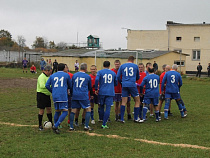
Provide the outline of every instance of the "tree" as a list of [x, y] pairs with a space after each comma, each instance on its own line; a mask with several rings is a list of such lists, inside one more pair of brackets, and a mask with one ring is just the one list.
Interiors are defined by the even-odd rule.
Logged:
[[33, 46], [32, 44], [32, 47], [37, 48], [46, 48], [46, 42], [45, 41], [47, 40], [42, 37], [36, 37], [36, 41], [35, 39]]
[[61, 43], [58, 43], [56, 48], [59, 50], [65, 50], [67, 47], [67, 43], [63, 42], [59, 42]]
[[12, 41], [12, 37], [11, 33], [6, 30], [0, 30], [0, 49], [3, 50], [10, 51], [10, 48], [14, 45], [14, 41]]
[[54, 42], [55, 41], [50, 41], [49, 44], [49, 48], [52, 49], [56, 47], [56, 46]]
[[22, 59], [23, 57], [23, 53], [25, 45], [26, 47], [25, 41], [26, 43], [26, 39], [21, 35], [20, 34], [17, 38], [17, 42], [18, 46], [19, 50], [18, 48], [19, 54], [19, 61], [20, 59], [20, 52], [22, 52]]

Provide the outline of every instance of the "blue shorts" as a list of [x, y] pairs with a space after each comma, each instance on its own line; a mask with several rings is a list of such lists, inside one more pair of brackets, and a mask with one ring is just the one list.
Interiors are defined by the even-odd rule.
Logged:
[[27, 65], [23, 65], [23, 68], [27, 68]]
[[94, 94], [94, 99], [90, 99], [90, 103], [93, 103], [98, 104], [99, 103], [99, 99], [98, 95]]
[[73, 100], [72, 99], [71, 104], [72, 109], [78, 108], [79, 110], [79, 108], [86, 109], [90, 107], [90, 101], [88, 100]]
[[68, 109], [71, 109], [71, 95], [68, 95]]
[[55, 102], [54, 104], [55, 110], [64, 110], [64, 109], [68, 110], [68, 102]]
[[159, 102], [159, 98], [158, 97], [156, 98], [144, 98], [143, 102], [144, 104], [148, 104], [148, 105], [152, 103], [154, 106], [157, 106]]
[[100, 104], [101, 105], [105, 105], [112, 106], [113, 104], [113, 96], [107, 96], [101, 95], [99, 96]]
[[113, 101], [116, 102], [120, 102], [122, 99], [122, 94], [120, 93], [116, 93], [114, 97], [113, 96]]
[[44, 70], [44, 67], [41, 67], [41, 70]]
[[182, 98], [180, 97], [180, 93], [179, 92], [177, 93], [165, 93], [165, 98], [178, 99]]
[[139, 95], [137, 87], [123, 87], [122, 90], [122, 97], [127, 97], [131, 94], [132, 97], [140, 96]]

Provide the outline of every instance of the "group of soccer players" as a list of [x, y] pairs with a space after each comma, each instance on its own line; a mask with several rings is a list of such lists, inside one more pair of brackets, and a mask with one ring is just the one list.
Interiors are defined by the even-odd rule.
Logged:
[[[84, 130], [92, 130], [89, 124], [90, 118], [92, 124], [95, 124], [94, 115], [94, 104], [98, 104], [99, 121], [101, 121], [103, 130], [110, 127], [106, 126], [110, 116], [111, 105], [112, 106], [114, 100], [115, 104], [115, 120], [120, 122], [125, 123], [124, 118], [125, 110], [127, 105], [128, 120], [131, 119], [130, 108], [130, 97], [132, 96], [134, 100], [134, 122], [141, 123], [147, 120], [146, 115], [149, 108], [150, 112], [150, 116], [153, 116], [153, 107], [155, 111], [156, 122], [161, 121], [160, 113], [163, 101], [165, 100], [164, 115], [164, 119], [168, 119], [171, 99], [175, 99], [179, 108], [182, 119], [187, 115], [184, 103], [180, 96], [180, 88], [182, 85], [181, 75], [177, 71], [177, 66], [175, 63], [172, 67], [172, 71], [169, 65], [163, 65], [163, 72], [160, 77], [154, 73], [154, 69], [150, 63], [146, 63], [146, 70], [144, 70], [144, 66], [141, 62], [139, 65], [134, 64], [134, 56], [129, 56], [127, 63], [121, 65], [119, 59], [114, 62], [116, 68], [110, 69], [110, 61], [104, 61], [103, 65], [103, 69], [97, 72], [97, 69], [95, 65], [90, 66], [91, 74], [87, 75], [87, 64], [83, 63], [80, 66], [80, 71], [74, 74], [68, 74], [68, 68], [66, 64], [59, 63], [57, 72], [51, 75], [47, 81], [45, 86], [52, 94], [55, 108], [54, 123], [53, 130], [56, 134], [60, 133], [58, 128], [61, 123], [69, 113], [68, 122], [71, 131], [75, 130], [74, 125], [78, 126], [78, 119], [80, 108], [84, 109], [82, 119], [83, 117]], [[161, 88], [159, 93], [159, 83]], [[75, 118], [75, 124], [73, 123]], [[48, 121], [52, 121], [52, 119]]]

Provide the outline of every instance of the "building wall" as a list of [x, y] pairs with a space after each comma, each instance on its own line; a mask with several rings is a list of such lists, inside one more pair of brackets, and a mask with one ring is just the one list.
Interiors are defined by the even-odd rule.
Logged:
[[[58, 62], [58, 63], [62, 63], [60, 62], [67, 64], [70, 70], [73, 71], [75, 70], [74, 67], [75, 60], [78, 60], [79, 63], [87, 63], [88, 68], [88, 72], [90, 72], [90, 67], [91, 65], [95, 65], [95, 58], [93, 57], [75, 58], [77, 57], [56, 57], [42, 56], [46, 61], [46, 59], [50, 59], [54, 62], [55, 58]], [[144, 59], [142, 60], [138, 59], [136, 63], [136, 59], [134, 63], [138, 64], [142, 62], [145, 66], [147, 62], [151, 62], [153, 64], [155, 60], [159, 67], [159, 70], [162, 71], [162, 68], [161, 68], [163, 64], [172, 65], [174, 64], [174, 60], [178, 60], [180, 59], [180, 55], [177, 53], [172, 52], [167, 54], [166, 54], [159, 57], [148, 60], [149, 59]], [[114, 61], [116, 60], [120, 60], [121, 64], [123, 64], [127, 62], [127, 59], [113, 58], [97, 58], [96, 61], [97, 70], [99, 71], [99, 70], [103, 69], [103, 62], [108, 60], [109, 62], [110, 60], [110, 69], [115, 67], [114, 65]], [[186, 61], [186, 56], [182, 54], [181, 59], [182, 61]], [[185, 66], [181, 67], [181, 72], [185, 73]]]
[[167, 50], [168, 47], [167, 44], [168, 35], [166, 30], [128, 30], [127, 43], [127, 49], [129, 50], [146, 49], [152, 49]]
[[[127, 45], [128, 50], [145, 49], [151, 49], [168, 50], [168, 47], [170, 51], [178, 50], [182, 49], [182, 53], [188, 54], [191, 56], [186, 57], [186, 71], [190, 71], [188, 72], [194, 71], [194, 73], [197, 69], [196, 68], [199, 62], [200, 62], [203, 67], [203, 71], [207, 71], [207, 67], [210, 62], [210, 25], [208, 24], [192, 25], [177, 25], [173, 24], [171, 25], [167, 25], [167, 29], [165, 30], [147, 31], [149, 30], [128, 30]], [[200, 60], [193, 60], [192, 58], [193, 50], [200, 50], [201, 54], [201, 56]], [[200, 37], [200, 41], [195, 43], [194, 38], [195, 37]], [[177, 41], [175, 37], [182, 37], [181, 41]]]

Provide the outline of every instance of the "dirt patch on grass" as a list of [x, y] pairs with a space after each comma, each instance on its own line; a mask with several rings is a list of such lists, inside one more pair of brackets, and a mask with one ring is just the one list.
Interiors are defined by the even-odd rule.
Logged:
[[17, 78], [13, 79], [0, 79], [0, 87], [3, 88], [36, 88], [37, 80], [38, 79], [23, 78]]

